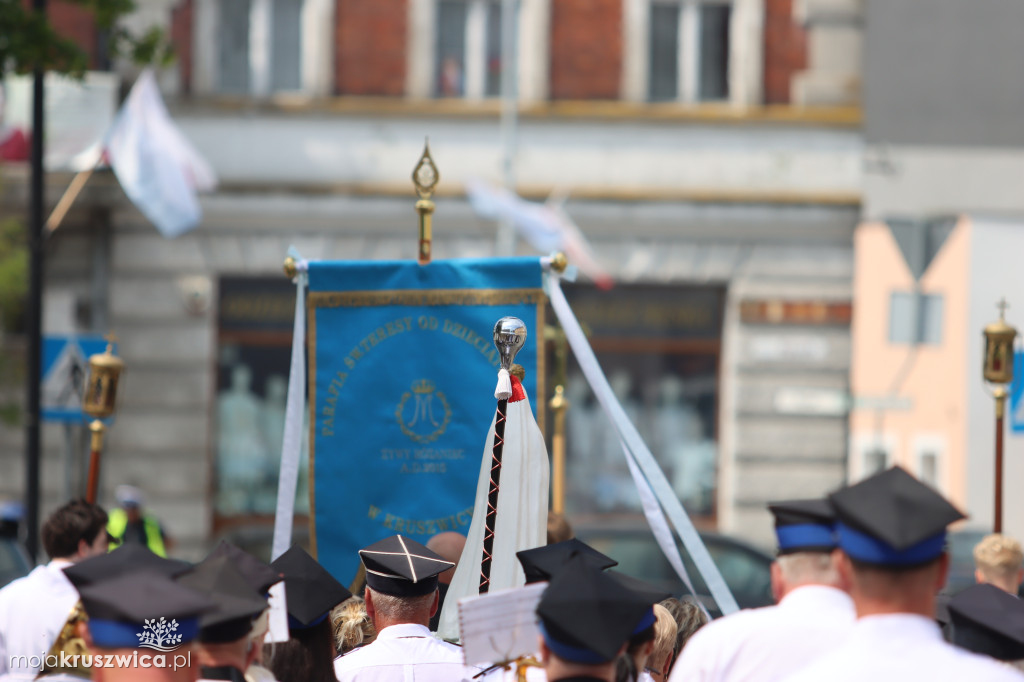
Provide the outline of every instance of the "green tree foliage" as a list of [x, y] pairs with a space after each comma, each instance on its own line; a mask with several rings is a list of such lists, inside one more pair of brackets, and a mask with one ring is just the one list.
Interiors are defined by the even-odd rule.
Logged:
[[28, 284], [28, 255], [25, 230], [18, 220], [12, 219], [0, 220], [0, 330], [11, 331], [21, 329]]
[[[0, 0], [0, 72], [9, 71], [28, 74], [37, 66], [81, 78], [88, 66], [88, 55], [74, 42], [58, 34], [44, 17], [31, 9], [30, 4], [19, 0]], [[173, 58], [173, 52], [164, 32], [155, 26], [141, 36], [133, 35], [118, 24], [119, 19], [135, 10], [135, 0], [71, 0], [76, 4], [89, 10], [95, 19], [97, 28], [108, 35], [110, 57], [124, 57], [140, 64], [167, 65]]]

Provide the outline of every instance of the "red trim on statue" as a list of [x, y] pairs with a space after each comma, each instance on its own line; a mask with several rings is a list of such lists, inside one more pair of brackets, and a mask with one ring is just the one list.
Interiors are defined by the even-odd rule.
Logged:
[[524, 400], [526, 397], [525, 391], [520, 381], [515, 375], [510, 376], [512, 391], [512, 395], [509, 399], [508, 402], [512, 403]]

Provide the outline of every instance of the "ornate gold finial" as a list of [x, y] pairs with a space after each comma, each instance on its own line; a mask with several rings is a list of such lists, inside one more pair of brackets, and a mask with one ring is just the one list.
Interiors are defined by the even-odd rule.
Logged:
[[429, 140], [427, 138], [423, 153], [413, 172], [412, 177], [416, 192], [419, 198], [415, 206], [419, 219], [418, 264], [423, 265], [429, 264], [432, 256], [432, 214], [434, 210], [434, 204], [431, 198], [439, 179], [439, 172], [431, 156], [429, 148]]
[[294, 257], [289, 256], [284, 260], [283, 267], [283, 271], [288, 279], [293, 279], [298, 275], [297, 263]]
[[426, 138], [424, 150], [412, 174], [412, 178], [417, 195], [422, 199], [430, 199], [440, 178], [438, 170], [431, 156], [429, 146], [429, 138]]
[[564, 273], [568, 265], [568, 258], [564, 252], [555, 252], [551, 258], [551, 267], [555, 272]]

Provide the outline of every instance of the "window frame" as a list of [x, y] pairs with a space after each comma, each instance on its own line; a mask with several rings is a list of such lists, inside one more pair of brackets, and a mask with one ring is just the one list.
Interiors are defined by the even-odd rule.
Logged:
[[333, 92], [334, 24], [334, 3], [330, 0], [301, 0], [298, 49], [300, 88], [272, 90], [273, 8], [273, 0], [251, 0], [249, 10], [248, 51], [248, 93], [226, 93], [221, 89], [219, 56], [221, 29], [221, 3], [217, 0], [197, 0], [193, 17], [193, 63], [192, 90], [199, 95], [238, 97], [262, 99], [283, 95], [327, 96]]
[[[651, 104], [718, 105], [727, 104], [737, 106], [757, 104], [761, 100], [763, 61], [763, 0], [623, 0], [623, 62], [621, 96], [624, 100]], [[725, 99], [700, 100], [700, 41], [699, 10], [704, 5], [730, 5], [728, 59], [726, 70], [727, 95]], [[677, 98], [668, 100], [650, 100], [650, 27], [651, 7], [655, 5], [678, 5], [680, 10], [678, 35]]]
[[[484, 4], [494, 1], [500, 12], [502, 0], [460, 0], [468, 4], [465, 42], [467, 54], [472, 51], [474, 59], [468, 54], [465, 62], [463, 95], [459, 97], [445, 97], [437, 94], [437, 21], [439, 0], [410, 0], [408, 4], [409, 19], [406, 79], [406, 95], [412, 98], [460, 101], [482, 101], [498, 99], [500, 95], [486, 95], [487, 14]], [[518, 60], [517, 88], [519, 102], [526, 103], [546, 100], [548, 93], [550, 30], [550, 0], [516, 0], [518, 16], [516, 37]]]

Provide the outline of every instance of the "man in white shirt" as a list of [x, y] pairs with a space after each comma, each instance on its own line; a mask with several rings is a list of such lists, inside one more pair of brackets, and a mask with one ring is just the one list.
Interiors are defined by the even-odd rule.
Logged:
[[427, 626], [438, 607], [438, 574], [453, 567], [455, 563], [445, 560], [419, 543], [397, 534], [359, 551], [360, 557], [366, 570], [365, 604], [367, 612], [378, 633], [375, 641], [335, 660], [335, 673], [340, 682], [448, 682], [472, 677], [476, 670], [467, 670], [463, 663], [464, 657], [459, 647], [435, 638]]
[[834, 514], [825, 499], [774, 502], [768, 507], [774, 515], [779, 557], [772, 566], [772, 589], [779, 602], [774, 606], [747, 610], [713, 621], [698, 631], [686, 645], [672, 670], [670, 682], [719, 682], [747, 680], [773, 681], [797, 670], [819, 655], [842, 642], [856, 619], [852, 602], [844, 590], [830, 554], [835, 547]]
[[106, 553], [108, 546], [106, 529], [107, 515], [100, 506], [76, 499], [57, 510], [43, 524], [41, 537], [44, 548], [51, 561], [34, 569], [30, 574], [0, 589], [0, 680], [32, 680], [40, 669], [40, 658], [48, 652], [78, 600], [78, 593], [61, 570], [81, 560]]
[[786, 680], [790, 682], [840, 682], [868, 680], [875, 682], [925, 680], [932, 682], [979, 680], [990, 682], [1023, 681], [1024, 675], [992, 660], [955, 647], [944, 641], [934, 619], [936, 595], [946, 581], [950, 559], [945, 551], [946, 527], [965, 516], [935, 491], [897, 466], [828, 497], [838, 517], [838, 566], [841, 576], [848, 582], [858, 619], [845, 641]]

